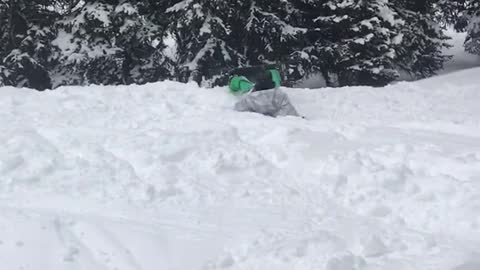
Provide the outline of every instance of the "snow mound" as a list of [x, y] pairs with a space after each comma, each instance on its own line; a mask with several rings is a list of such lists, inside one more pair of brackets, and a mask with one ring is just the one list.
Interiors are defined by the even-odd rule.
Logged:
[[201, 89], [192, 84], [165, 82], [139, 86], [101, 87], [63, 87], [56, 91], [40, 93], [24, 89], [2, 88], [0, 119], [0, 263], [6, 269], [153, 269], [312, 269], [345, 270], [385, 269], [466, 270], [479, 268], [480, 226], [480, 106], [480, 69], [476, 68], [418, 82], [403, 82], [383, 88], [357, 87], [334, 89], [285, 89], [298, 109], [307, 119], [288, 117], [275, 119], [252, 113], [239, 113], [231, 110], [236, 100], [225, 88]]

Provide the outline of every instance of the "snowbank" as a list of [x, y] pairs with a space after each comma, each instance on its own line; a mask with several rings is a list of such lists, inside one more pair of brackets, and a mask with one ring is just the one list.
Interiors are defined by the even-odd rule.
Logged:
[[358, 87], [314, 90], [286, 89], [295, 105], [309, 120], [288, 117], [275, 119], [251, 113], [238, 113], [231, 110], [235, 100], [223, 87], [210, 90], [199, 89], [194, 85], [169, 82], [127, 87], [68, 87], [45, 93], [9, 88], [0, 88], [0, 142], [0, 264], [3, 269], [153, 269], [323, 269], [332, 270], [389, 269], [462, 270], [479, 269], [480, 219], [480, 69], [473, 69], [414, 83], [400, 83], [384, 88]]

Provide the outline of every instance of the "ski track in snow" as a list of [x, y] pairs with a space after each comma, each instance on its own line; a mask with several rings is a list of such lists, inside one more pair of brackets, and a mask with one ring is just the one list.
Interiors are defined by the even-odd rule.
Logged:
[[378, 270], [382, 269], [467, 270], [480, 269], [480, 79], [480, 69], [472, 69], [417, 82], [397, 84], [383, 88], [356, 87], [318, 90], [286, 89], [296, 107], [308, 120], [289, 117], [275, 119], [252, 113], [238, 113], [231, 110], [236, 99], [221, 88], [210, 90], [199, 89], [194, 85], [169, 82], [127, 87], [67, 87], [44, 93], [8, 88], [1, 88], [0, 135], [0, 262], [2, 269], [97, 269], [101, 270], [194, 269], [281, 269]]

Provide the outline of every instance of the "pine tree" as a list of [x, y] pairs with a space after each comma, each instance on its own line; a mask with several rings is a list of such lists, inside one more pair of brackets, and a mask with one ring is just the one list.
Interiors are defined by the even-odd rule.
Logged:
[[466, 31], [468, 24], [468, 11], [470, 4], [473, 0], [438, 0], [435, 4], [435, 8], [434, 12], [438, 14], [437, 20], [443, 22], [448, 25], [452, 25], [456, 31], [462, 32]]
[[[170, 64], [163, 54], [163, 42], [164, 28], [152, 21], [155, 16], [151, 16], [152, 11], [150, 2], [142, 1], [112, 0], [85, 0], [83, 5], [75, 9], [59, 23], [59, 34], [54, 43], [59, 49], [59, 56], [60, 62], [56, 70], [58, 80], [57, 85], [70, 84], [101, 84], [110, 85], [153, 82], [170, 77]], [[66, 65], [71, 69], [65, 69]]]
[[168, 16], [174, 23], [171, 24], [169, 29], [173, 34], [177, 43], [177, 64], [179, 68], [177, 72], [178, 79], [184, 82], [189, 81], [204, 82], [212, 86], [217, 80], [222, 79], [220, 75], [227, 70], [242, 65], [243, 58], [241, 53], [227, 43], [228, 36], [231, 32], [231, 24], [227, 24], [237, 13], [231, 1], [215, 0], [184, 0], [179, 2], [167, 9]]
[[449, 46], [446, 42], [447, 38], [431, 14], [432, 8], [430, 1], [399, 0], [394, 2], [385, 0], [357, 1], [351, 0], [322, 2], [306, 0], [298, 0], [296, 5], [301, 11], [302, 23], [310, 26], [305, 37], [306, 43], [304, 48], [297, 53], [299, 61], [303, 61], [307, 73], [321, 72], [330, 86], [356, 84], [383, 85], [396, 79], [400, 73], [408, 73], [417, 79], [433, 75], [438, 70], [442, 68], [448, 57], [443, 55], [442, 48]]
[[[290, 56], [286, 64], [287, 65], [288, 75], [292, 81], [298, 81], [311, 75], [321, 73], [329, 86], [338, 86], [338, 81], [335, 69], [335, 58], [333, 48], [337, 40], [334, 34], [327, 31], [323, 28], [326, 23], [318, 18], [325, 16], [332, 15], [330, 7], [326, 6], [324, 1], [306, 0], [295, 0], [291, 2], [295, 9], [294, 21], [298, 27], [304, 28], [307, 30], [299, 37], [299, 41]], [[292, 65], [294, 68], [290, 68]]]
[[63, 20], [58, 22], [58, 35], [53, 43], [57, 46], [59, 63], [55, 70], [55, 85], [79, 85], [92, 83], [97, 84], [118, 84], [122, 79], [121, 65], [123, 64], [120, 57], [121, 52], [119, 48], [112, 43], [114, 37], [113, 26], [110, 16], [115, 6], [105, 1], [86, 0], [81, 6], [76, 7], [64, 16]]
[[328, 43], [317, 44], [317, 54], [321, 57], [331, 57], [330, 63], [332, 72], [338, 74], [340, 85], [372, 85], [379, 86], [384, 85], [396, 79], [398, 74], [395, 68], [395, 48], [398, 37], [398, 29], [403, 22], [398, 17], [388, 0], [344, 0], [340, 1], [327, 1], [322, 5], [326, 12], [315, 19], [318, 23], [318, 27], [323, 31], [328, 32]]
[[480, 55], [480, 0], [472, 0], [469, 7], [468, 12], [469, 21], [467, 29], [467, 35], [465, 43], [465, 48], [467, 52], [474, 54]]
[[438, 0], [437, 7], [438, 11], [441, 15], [440, 19], [446, 23], [454, 26], [455, 30], [459, 32], [467, 32], [467, 35], [464, 46], [466, 51], [473, 54], [480, 54], [480, 0]]
[[133, 83], [140, 84], [152, 82], [171, 77], [172, 65], [169, 60], [163, 53], [164, 46], [163, 40], [166, 27], [151, 14], [155, 6], [148, 2], [144, 1], [120, 1], [111, 16], [113, 17], [114, 31], [118, 35], [114, 42], [122, 51], [124, 59], [122, 69], [124, 83], [128, 84]]
[[400, 70], [409, 74], [415, 79], [430, 77], [443, 68], [444, 63], [450, 58], [443, 53], [444, 48], [451, 47], [448, 43], [449, 37], [445, 35], [444, 31], [435, 18], [435, 9], [431, 2], [426, 1], [408, 0], [403, 1], [398, 1], [395, 6], [396, 12], [404, 22], [402, 26], [399, 30], [400, 36], [397, 43], [396, 52], [397, 56], [396, 63]]
[[41, 90], [51, 88], [50, 78], [48, 72], [52, 63], [52, 56], [51, 39], [54, 37], [53, 24], [58, 15], [49, 8], [53, 5], [53, 1], [49, 0], [2, 0], [0, 3], [0, 28], [1, 32], [0, 37], [0, 84], [34, 88]]
[[241, 2], [239, 9], [242, 16], [238, 18], [232, 24], [239, 27], [234, 28], [232, 39], [232, 46], [238, 46], [238, 51], [240, 51], [247, 61], [246, 65], [269, 65], [273, 64], [282, 69], [286, 80], [295, 80], [299, 77], [303, 76], [302, 63], [295, 60], [295, 51], [302, 46], [307, 28], [301, 25], [296, 21], [300, 12], [291, 1], [269, 1], [247, 0]]
[[8, 53], [7, 49], [9, 45], [10, 40], [9, 29], [8, 24], [9, 26], [9, 15], [8, 17], [9, 9], [8, 0], [0, 0], [0, 86], [10, 85], [8, 78], [10, 73], [8, 69], [4, 65], [3, 60]]
[[245, 2], [248, 13], [243, 31], [240, 31], [244, 37], [242, 47], [246, 48], [244, 55], [246, 56], [249, 65], [268, 64], [272, 64], [284, 58], [292, 52], [292, 48], [297, 46], [298, 36], [306, 32], [305, 28], [295, 27], [292, 23], [296, 11], [290, 3], [286, 1], [263, 1], [251, 0]]

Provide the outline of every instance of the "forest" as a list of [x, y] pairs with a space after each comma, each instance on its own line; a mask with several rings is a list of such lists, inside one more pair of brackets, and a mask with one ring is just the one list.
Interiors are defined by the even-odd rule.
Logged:
[[237, 67], [268, 64], [278, 66], [282, 71], [286, 84], [291, 85], [313, 74], [322, 74], [329, 86], [363, 85], [382, 86], [396, 81], [403, 73], [414, 79], [430, 77], [440, 70], [449, 58], [444, 52], [449, 45], [445, 29], [452, 27], [459, 31], [468, 33], [464, 46], [468, 53], [480, 54], [480, 0], [238, 0], [0, 0], [0, 86], [28, 87], [40, 90], [51, 89], [66, 85], [108, 85], [141, 84], [165, 80], [185, 82], [194, 81], [203, 86], [224, 85], [229, 70]]

